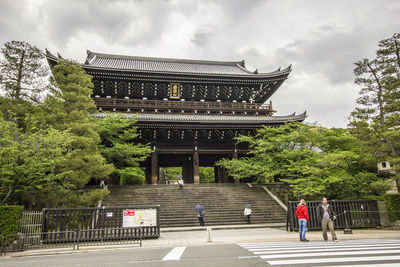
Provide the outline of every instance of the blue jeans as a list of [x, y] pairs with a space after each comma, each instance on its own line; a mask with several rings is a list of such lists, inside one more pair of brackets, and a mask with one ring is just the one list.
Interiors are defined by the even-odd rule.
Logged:
[[304, 240], [306, 239], [305, 234], [306, 236], [307, 226], [307, 220], [305, 219], [298, 219], [299, 227], [299, 232], [300, 240]]

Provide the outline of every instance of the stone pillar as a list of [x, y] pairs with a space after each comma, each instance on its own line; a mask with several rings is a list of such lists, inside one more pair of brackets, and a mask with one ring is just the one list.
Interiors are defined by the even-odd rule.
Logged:
[[[232, 156], [233, 159], [238, 159], [238, 152], [236, 146], [235, 146]], [[236, 178], [234, 178], [234, 182], [236, 183], [240, 183], [240, 180]]]
[[158, 154], [156, 150], [156, 147], [154, 146], [151, 156], [151, 184], [157, 184], [158, 182]]
[[193, 156], [193, 180], [194, 184], [200, 184], [199, 169], [199, 154], [196, 146], [194, 149]]

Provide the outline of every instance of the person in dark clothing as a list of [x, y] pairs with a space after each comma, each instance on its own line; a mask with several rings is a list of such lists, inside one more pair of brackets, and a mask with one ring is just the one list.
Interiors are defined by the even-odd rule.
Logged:
[[299, 231], [300, 241], [304, 242], [308, 242], [310, 240], [307, 240], [305, 236], [307, 231], [307, 223], [309, 220], [306, 204], [306, 201], [303, 199], [302, 198], [296, 210], [296, 215], [298, 219], [299, 227]]
[[204, 210], [203, 210], [199, 212], [198, 213], [198, 217], [200, 225], [200, 226], [204, 226]]
[[329, 228], [332, 238], [334, 242], [337, 242], [337, 238], [334, 227], [334, 222], [332, 221], [336, 219], [336, 216], [330, 204], [327, 203], [327, 198], [324, 197], [321, 203], [317, 208], [317, 213], [318, 219], [320, 222], [321, 220], [323, 240], [328, 241], [328, 237], [327, 232]]

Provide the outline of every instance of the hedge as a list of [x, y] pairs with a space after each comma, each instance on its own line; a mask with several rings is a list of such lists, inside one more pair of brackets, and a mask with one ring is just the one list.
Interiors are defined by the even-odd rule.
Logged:
[[6, 205], [4, 206], [0, 206], [0, 236], [3, 236], [4, 238], [9, 235], [17, 234], [18, 230], [19, 223], [22, 213], [24, 209], [22, 206], [10, 205]]
[[389, 219], [389, 220], [393, 221], [400, 220], [400, 194], [388, 194], [386, 195], [385, 196], [385, 203], [387, 212]]

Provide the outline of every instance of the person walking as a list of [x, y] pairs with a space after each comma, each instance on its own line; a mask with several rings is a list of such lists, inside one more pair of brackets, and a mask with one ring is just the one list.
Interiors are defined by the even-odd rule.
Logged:
[[252, 210], [250, 205], [247, 205], [244, 210], [244, 215], [248, 217], [247, 218], [248, 224], [251, 224], [250, 215], [251, 217]]
[[296, 215], [298, 219], [300, 241], [304, 242], [308, 242], [310, 241], [306, 239], [307, 225], [308, 220], [309, 222], [309, 218], [306, 205], [306, 201], [303, 199], [301, 199], [299, 205], [297, 206]]
[[200, 226], [204, 226], [205, 225], [204, 222], [204, 210], [198, 212], [198, 217], [200, 225]]
[[184, 183], [182, 177], [181, 177], [179, 181], [178, 179], [179, 189], [179, 190], [183, 190], [183, 185]]
[[318, 219], [320, 222], [321, 220], [323, 240], [328, 241], [328, 237], [327, 232], [329, 228], [329, 230], [331, 234], [333, 242], [338, 242], [334, 227], [334, 222], [332, 221], [336, 219], [336, 216], [331, 206], [328, 202], [326, 197], [325, 196], [320, 204], [317, 208], [317, 213]]

